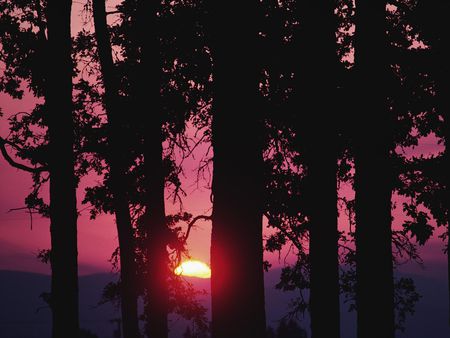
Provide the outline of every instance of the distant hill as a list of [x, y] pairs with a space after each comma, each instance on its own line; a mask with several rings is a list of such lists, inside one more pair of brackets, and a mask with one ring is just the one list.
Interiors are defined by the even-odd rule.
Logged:
[[[48, 292], [50, 287], [50, 276], [26, 272], [0, 271], [0, 338], [50, 338], [51, 318], [50, 312], [47, 306], [38, 296], [43, 292]], [[416, 284], [423, 297], [417, 307], [415, 316], [407, 321], [407, 331], [403, 334], [398, 334], [398, 338], [449, 338], [450, 334], [447, 318], [448, 309], [445, 265], [436, 263], [424, 271], [410, 270], [407, 275], [415, 277]], [[117, 328], [111, 320], [119, 317], [119, 312], [110, 303], [97, 307], [104, 285], [118, 278], [112, 274], [95, 274], [80, 277], [80, 317], [81, 327], [90, 330], [95, 333], [101, 338], [113, 338], [113, 331]], [[266, 276], [266, 309], [268, 325], [276, 328], [277, 322], [288, 312], [290, 300], [298, 294], [294, 292], [284, 292], [274, 289], [275, 285], [278, 281], [280, 269], [272, 269]], [[355, 314], [342, 311], [342, 338], [355, 338]], [[171, 338], [180, 338], [188, 322], [171, 316]], [[196, 288], [210, 291], [210, 280], [189, 278]], [[308, 329], [309, 322], [308, 318], [300, 318], [303, 328]], [[210, 310], [210, 297], [204, 297], [201, 301]]]
[[[51, 315], [50, 310], [40, 297], [41, 293], [50, 291], [50, 276], [33, 273], [13, 271], [0, 271], [0, 338], [45, 338], [51, 336]], [[104, 285], [117, 278], [111, 274], [97, 274], [80, 277], [80, 323], [82, 328], [88, 329], [98, 334], [100, 338], [112, 338], [114, 327], [110, 320], [118, 317], [118, 313], [111, 304], [97, 306]]]

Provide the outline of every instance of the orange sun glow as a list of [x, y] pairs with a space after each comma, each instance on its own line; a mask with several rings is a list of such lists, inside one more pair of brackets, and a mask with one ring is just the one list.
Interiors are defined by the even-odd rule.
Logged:
[[185, 276], [201, 278], [210, 278], [211, 276], [211, 271], [209, 267], [206, 263], [196, 260], [187, 260], [180, 264], [174, 271], [176, 275], [180, 275]]

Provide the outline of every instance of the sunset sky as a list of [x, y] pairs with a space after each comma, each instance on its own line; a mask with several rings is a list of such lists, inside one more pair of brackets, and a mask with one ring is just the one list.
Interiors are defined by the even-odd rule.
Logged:
[[[185, 330], [217, 337], [281, 337], [285, 320], [298, 322], [306, 337], [351, 338], [371, 336], [405, 338], [450, 338], [447, 252], [447, 223], [439, 228], [424, 204], [429, 203], [442, 224], [445, 166], [426, 170], [446, 157], [445, 122], [441, 96], [445, 87], [438, 74], [445, 65], [436, 55], [441, 46], [429, 24], [412, 5], [407, 10], [397, 5], [351, 3], [253, 2], [173, 2], [150, 5], [140, 1], [109, 0], [19, 4], [7, 0], [2, 13], [0, 44], [6, 57], [0, 63], [0, 216], [0, 338], [80, 337], [93, 332], [97, 338], [141, 336], [179, 338]], [[52, 235], [49, 220], [25, 207], [50, 203], [50, 179], [52, 184]], [[15, 161], [24, 167], [34, 165], [15, 156], [18, 152], [41, 168], [22, 171], [9, 164]], [[421, 247], [413, 236], [430, 238]], [[73, 166], [80, 182], [74, 191]], [[120, 219], [120, 249], [115, 215]], [[423, 68], [419, 56], [435, 67]], [[113, 214], [98, 214], [102, 209], [113, 210]], [[198, 219], [193, 228], [188, 227], [191, 219]], [[254, 25], [254, 13], [262, 16]], [[417, 142], [415, 147], [398, 146]], [[390, 190], [392, 222], [389, 217]]]
[[[7, 269], [51, 273], [49, 268], [35, 259], [36, 252], [40, 249], [50, 248], [49, 220], [41, 218], [36, 214], [33, 218], [33, 230], [30, 229], [30, 217], [23, 211], [7, 212], [13, 208], [18, 208], [24, 206], [24, 199], [31, 187], [31, 179], [29, 174], [10, 167], [0, 156], [0, 269]], [[78, 190], [78, 201], [81, 212], [78, 222], [79, 260], [79, 274], [87, 274], [100, 271], [108, 271], [112, 268], [108, 260], [111, 254], [117, 245], [116, 229], [113, 216], [109, 215], [100, 215], [96, 221], [89, 220], [89, 211], [81, 203], [84, 188], [95, 184], [95, 177], [90, 176], [83, 179]], [[196, 168], [198, 160], [206, 149], [206, 145], [197, 150], [194, 154], [195, 158], [185, 162], [184, 167], [183, 188], [188, 195], [183, 201], [184, 210], [194, 215], [211, 215], [210, 191], [207, 187], [208, 180], [202, 181], [196, 184]], [[199, 221], [196, 229], [192, 232], [188, 243], [191, 256], [196, 259], [209, 263], [209, 259], [211, 224], [207, 221]], [[5, 116], [21, 111], [30, 112], [36, 99], [29, 96], [21, 100], [14, 100], [4, 94], [0, 94], [0, 105], [5, 115], [0, 121], [0, 136], [7, 136], [8, 128]], [[425, 261], [443, 260], [442, 242], [435, 236], [421, 252]], [[83, 26], [88, 29], [92, 28], [92, 23], [83, 23], [82, 3], [74, 2], [72, 16], [72, 31], [75, 35]], [[437, 143], [435, 138], [430, 137], [423, 141], [419, 148], [406, 150], [408, 154], [429, 154], [438, 152], [440, 148]], [[402, 215], [400, 202], [394, 213], [395, 218], [394, 227], [398, 227], [401, 223]], [[180, 206], [166, 200], [166, 213], [177, 212]], [[283, 264], [278, 259], [278, 254], [267, 255], [270, 262], [276, 265]], [[340, 228], [348, 228], [345, 216], [341, 215]], [[353, 195], [348, 186], [344, 187], [340, 193], [346, 195]], [[109, 1], [108, 8], [113, 9], [115, 1]], [[394, 198], [394, 202], [399, 200]]]
[[[49, 220], [34, 214], [32, 231], [29, 215], [24, 211], [7, 212], [11, 209], [24, 206], [24, 200], [31, 187], [31, 178], [29, 174], [11, 167], [0, 156], [0, 184], [2, 188], [0, 192], [0, 269], [28, 271], [50, 274], [50, 268], [36, 260], [37, 250], [50, 248]], [[90, 176], [83, 179], [78, 190], [79, 209], [81, 213], [78, 224], [79, 256], [79, 274], [84, 275], [97, 272], [111, 271], [111, 265], [108, 261], [117, 244], [116, 229], [113, 216], [109, 215], [101, 215], [94, 221], [89, 220], [89, 212], [86, 205], [81, 205], [84, 188], [95, 184], [96, 177]], [[205, 150], [204, 146], [198, 150], [195, 158], [185, 162], [184, 167], [185, 176], [182, 180], [187, 196], [183, 201], [184, 210], [194, 215], [211, 215], [210, 190], [206, 187], [209, 183], [207, 179], [196, 184], [196, 170], [197, 160]], [[211, 224], [207, 221], [199, 221], [197, 226], [191, 233], [188, 244], [191, 256], [196, 259], [209, 263], [209, 259]], [[32, 110], [34, 99], [29, 97], [22, 100], [14, 100], [2, 94], [0, 98], [1, 107], [5, 115], [21, 111], [28, 111]], [[442, 252], [442, 242], [435, 236], [421, 251], [425, 262], [443, 261], [445, 257]], [[437, 152], [439, 148], [434, 138], [430, 137], [422, 142], [419, 148], [412, 150], [408, 150], [408, 154], [428, 154]], [[394, 209], [394, 227], [398, 227], [402, 220], [401, 204], [397, 203], [399, 208]], [[169, 198], [166, 202], [166, 213], [176, 212], [180, 209], [180, 204], [173, 204]], [[265, 256], [275, 266], [283, 265], [284, 257], [279, 261], [277, 253]], [[0, 125], [0, 136], [7, 136], [8, 127], [4, 117]], [[341, 214], [340, 223], [341, 228], [348, 228], [345, 216]], [[352, 193], [348, 187], [343, 187], [340, 194], [351, 195]], [[427, 271], [416, 268], [423, 273]], [[399, 202], [397, 198], [393, 200]]]
[[[30, 216], [24, 211], [7, 212], [11, 209], [24, 206], [24, 199], [29, 191], [32, 183], [30, 175], [9, 166], [4, 159], [0, 157], [0, 184], [2, 188], [0, 194], [0, 269], [20, 270], [49, 273], [49, 267], [37, 261], [35, 257], [36, 253], [39, 249], [46, 249], [50, 247], [49, 220], [35, 214], [33, 218], [33, 230], [30, 229]], [[96, 177], [86, 177], [82, 181], [78, 190], [78, 202], [81, 213], [78, 223], [79, 256], [80, 274], [88, 274], [93, 272], [108, 271], [112, 268], [108, 260], [117, 245], [116, 229], [113, 216], [109, 215], [101, 215], [94, 221], [90, 220], [88, 206], [81, 204], [84, 188], [95, 184]], [[199, 188], [193, 179], [195, 167], [194, 162], [187, 163], [185, 170], [187, 178], [183, 180], [183, 188], [189, 195], [183, 202], [184, 209], [194, 215], [204, 214], [208, 216], [211, 212], [208, 189], [204, 188], [207, 182], [200, 182]], [[209, 240], [211, 228], [210, 222], [198, 220], [196, 230], [191, 232], [189, 243], [190, 252], [193, 257], [209, 263]], [[0, 100], [2, 108], [5, 113], [24, 111], [30, 111], [32, 106], [25, 100], [12, 100], [4, 95], [0, 95]], [[180, 205], [167, 200], [166, 213], [176, 212], [180, 209]], [[7, 136], [7, 124], [3, 118], [0, 127], [0, 135]]]

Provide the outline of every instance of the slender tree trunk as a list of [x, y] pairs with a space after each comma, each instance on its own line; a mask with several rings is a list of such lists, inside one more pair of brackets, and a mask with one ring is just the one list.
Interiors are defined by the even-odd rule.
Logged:
[[145, 282], [147, 299], [144, 314], [147, 320], [146, 331], [147, 336], [151, 338], [166, 338], [168, 334], [169, 295], [168, 286], [169, 262], [167, 249], [168, 239], [168, 229], [166, 223], [164, 193], [165, 174], [163, 166], [162, 129], [163, 118], [160, 97], [161, 93], [162, 67], [161, 55], [157, 21], [157, 14], [160, 9], [160, 2], [141, 0], [138, 11], [139, 29], [141, 34], [139, 43], [141, 47], [141, 63], [138, 87], [139, 92], [138, 101], [143, 118], [145, 186], [146, 190], [144, 223], [147, 239], [147, 274], [148, 278]]
[[78, 296], [77, 253], [77, 220], [76, 197], [76, 180], [74, 174], [74, 155], [73, 151], [74, 135], [73, 127], [71, 38], [70, 31], [71, 0], [49, 0], [47, 6], [48, 50], [48, 66], [46, 96], [47, 118], [50, 148], [49, 164], [50, 168], [50, 189], [51, 255], [52, 278], [51, 293], [51, 304], [53, 319], [52, 338], [78, 338], [79, 330]]
[[212, 338], [246, 337], [265, 338], [265, 327], [262, 230], [262, 196], [263, 192], [262, 173], [262, 124], [258, 99], [258, 80], [259, 74], [257, 44], [257, 29], [252, 23], [258, 10], [258, 1], [209, 1], [209, 12], [213, 66], [213, 113], [212, 140], [214, 151], [214, 169], [212, 190], [214, 199], [213, 204], [211, 250], [212, 329]]
[[450, 37], [447, 31], [447, 19], [450, 8], [450, 4], [448, 1], [434, 0], [423, 0], [418, 2], [415, 10], [418, 20], [414, 23], [421, 31], [420, 35], [423, 37], [426, 44], [430, 47], [427, 53], [430, 57], [431, 62], [428, 63], [432, 70], [432, 75], [437, 84], [436, 97], [437, 112], [443, 117], [441, 135], [445, 144], [445, 149], [443, 155], [443, 164], [439, 179], [445, 190], [441, 200], [431, 202], [436, 203], [438, 208], [441, 202], [446, 214], [441, 221], [447, 224], [447, 244], [448, 286], [448, 303], [449, 307], [448, 318], [448, 322], [450, 326], [450, 253], [449, 249], [450, 239], [450, 65], [448, 61], [450, 55], [449, 51], [450, 41]]
[[[434, 53], [438, 67], [438, 73], [435, 74], [438, 82], [438, 102], [439, 110], [443, 116], [443, 136], [445, 143], [444, 160], [445, 164], [444, 168], [445, 172], [443, 176], [446, 192], [444, 200], [444, 203], [447, 214], [447, 231], [448, 235], [447, 240], [447, 253], [448, 275], [448, 297], [449, 311], [448, 316], [449, 324], [450, 326], [450, 252], [449, 248], [450, 238], [450, 66], [448, 63], [448, 57], [450, 54], [448, 48], [450, 41], [448, 34], [444, 31], [440, 31], [440, 39], [437, 40], [432, 48], [435, 49]], [[450, 8], [450, 4], [442, 2], [438, 8], [443, 13], [447, 13]]]
[[[442, 67], [440, 86], [441, 106], [444, 116], [444, 127], [445, 149], [444, 156], [445, 162], [446, 194], [445, 202], [447, 214], [447, 266], [448, 280], [447, 284], [448, 288], [448, 303], [449, 307], [448, 320], [450, 326], [450, 68], [447, 57], [450, 53], [448, 53], [448, 48], [450, 41], [448, 34], [445, 34], [443, 45], [441, 50], [446, 53], [441, 53], [441, 60], [440, 64]], [[446, 8], [450, 7], [447, 2]]]
[[[442, 46], [438, 55], [440, 67], [440, 72], [437, 76], [439, 81], [438, 86], [439, 106], [444, 118], [443, 125], [443, 134], [445, 142], [444, 160], [445, 164], [444, 183], [446, 191], [444, 203], [447, 214], [447, 230], [448, 234], [447, 241], [447, 253], [448, 275], [448, 294], [449, 298], [448, 301], [450, 307], [450, 253], [449, 249], [450, 237], [450, 162], [450, 102], [449, 98], [450, 92], [450, 71], [446, 57], [450, 53], [445, 53], [446, 49]], [[450, 326], [450, 311], [448, 317]], [[444, 44], [445, 48], [449, 45]]]
[[[444, 176], [446, 181], [445, 183], [446, 189], [445, 201], [444, 201], [447, 214], [447, 268], [448, 280], [447, 284], [448, 288], [448, 303], [450, 309], [450, 176], [449, 174], [450, 168], [450, 106], [447, 102], [447, 108], [449, 110], [445, 110], [444, 124], [445, 146], [444, 158], [445, 164], [446, 175]], [[450, 93], [450, 86], [447, 86], [447, 93]], [[449, 326], [450, 324], [450, 310], [448, 314]], [[448, 96], [446, 96], [446, 100], [448, 103]]]
[[386, 33], [386, 1], [369, 1], [357, 0], [356, 5], [356, 15], [355, 68], [357, 79], [357, 88], [355, 92], [357, 103], [355, 151], [356, 231], [356, 250], [357, 292], [356, 296], [357, 314], [357, 332], [359, 338], [394, 338], [394, 301], [391, 214], [392, 174], [389, 153], [393, 146], [392, 119], [387, 103], [388, 63], [386, 59], [387, 42]]
[[108, 119], [108, 140], [109, 144], [108, 161], [110, 168], [111, 187], [117, 228], [120, 251], [121, 285], [120, 284], [121, 301], [122, 329], [124, 338], [135, 338], [139, 337], [137, 305], [137, 293], [135, 260], [133, 240], [133, 231], [127, 193], [126, 164], [126, 155], [127, 148], [123, 139], [123, 118], [121, 119], [119, 88], [119, 83], [114, 67], [106, 17], [105, 0], [93, 0], [93, 7], [94, 21], [97, 45], [105, 91], [105, 107]]
[[337, 69], [338, 65], [336, 35], [337, 26], [334, 12], [337, 2], [333, 0], [316, 1], [308, 0], [299, 3], [301, 22], [297, 45], [299, 63], [297, 85], [297, 100], [299, 112], [297, 116], [298, 149], [304, 158], [307, 168], [307, 185], [306, 198], [308, 202], [307, 211], [310, 221], [310, 261], [311, 265], [310, 276], [310, 301], [311, 329], [313, 338], [340, 338], [339, 272], [338, 266], [337, 191], [337, 141], [336, 116], [340, 114], [336, 109]]

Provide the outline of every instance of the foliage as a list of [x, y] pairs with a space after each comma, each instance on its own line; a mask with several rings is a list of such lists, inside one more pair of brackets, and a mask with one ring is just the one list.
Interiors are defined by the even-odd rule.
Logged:
[[[141, 49], [136, 42], [142, 31], [134, 19], [139, 8], [138, 0], [124, 0], [110, 13], [109, 30], [114, 57], [114, 70], [120, 80], [119, 105], [123, 154], [118, 155], [125, 168], [125, 182], [132, 220], [136, 259], [140, 281], [147, 278], [144, 266], [149, 257], [145, 257], [146, 235], [142, 228], [146, 187], [143, 167], [144, 135], [138, 113], [145, 109], [149, 115], [157, 108], [163, 115], [164, 170], [165, 184], [171, 200], [180, 204], [180, 212], [166, 217], [170, 240], [171, 269], [179, 263], [183, 255], [188, 256], [185, 229], [194, 217], [183, 209], [182, 201], [186, 194], [182, 187], [183, 165], [199, 145], [211, 143], [212, 62], [205, 22], [208, 14], [203, 1], [182, 0], [162, 1], [156, 25], [161, 66], [160, 103], [158, 107], [136, 107], [138, 91], [136, 77], [140, 70]], [[388, 99], [393, 125], [393, 137], [390, 154], [392, 192], [401, 198], [401, 208], [405, 217], [402, 228], [393, 230], [392, 244], [395, 267], [406, 261], [422, 262], [416, 247], [425, 245], [439, 227], [448, 227], [447, 192], [449, 184], [447, 174], [448, 149], [431, 156], [410, 156], [409, 152], [425, 137], [434, 137], [443, 145], [447, 145], [445, 99], [442, 93], [449, 70], [445, 57], [438, 56], [448, 43], [444, 25], [448, 6], [437, 0], [391, 0], [386, 11], [388, 47], [386, 56], [390, 64]], [[295, 257], [294, 264], [284, 266], [277, 288], [284, 290], [300, 290], [300, 297], [292, 302], [292, 312], [307, 312], [309, 305], [305, 292], [310, 286], [309, 229], [308, 211], [312, 208], [306, 194], [314, 190], [308, 175], [302, 135], [293, 129], [296, 112], [305, 108], [294, 97], [295, 81], [300, 77], [295, 50], [304, 14], [299, 0], [261, 0], [260, 6], [264, 19], [258, 23], [261, 58], [260, 86], [261, 112], [264, 117], [264, 215], [272, 232], [265, 241], [265, 249], [271, 253], [286, 250]], [[7, 118], [9, 134], [0, 140], [2, 149], [32, 174], [33, 186], [24, 203], [30, 211], [49, 217], [49, 206], [42, 192], [49, 180], [48, 170], [49, 158], [48, 146], [45, 63], [47, 50], [45, 0], [23, 0], [0, 2], [0, 67], [0, 92], [16, 99], [34, 98], [35, 103], [30, 112], [6, 113], [0, 110], [0, 118]], [[86, 188], [82, 201], [88, 207], [92, 220], [103, 213], [114, 214], [110, 164], [111, 155], [107, 135], [108, 121], [104, 111], [105, 96], [95, 36], [90, 27], [92, 2], [87, 1], [83, 15], [86, 25], [73, 37], [73, 105], [74, 109], [76, 173], [78, 182], [85, 175], [97, 176], [97, 184]], [[336, 103], [338, 139], [338, 189], [352, 188], [354, 181], [353, 147], [354, 135], [352, 120], [354, 115], [353, 96], [356, 83], [353, 67], [355, 16], [354, 0], [340, 0], [336, 2], [338, 68], [336, 89], [341, 99]], [[339, 196], [339, 215], [348, 217], [348, 229], [342, 229], [339, 237], [340, 289], [351, 310], [355, 309], [354, 298], [356, 284], [354, 237], [354, 198]], [[173, 275], [169, 282], [171, 310], [194, 322], [195, 332], [187, 331], [186, 335], [195, 336], [207, 331], [206, 311], [196, 300], [198, 293], [184, 279]], [[413, 314], [415, 305], [420, 298], [411, 279], [402, 278], [395, 281], [396, 327], [402, 330], [407, 314]], [[287, 337], [296, 330], [298, 337], [304, 333], [294, 321], [282, 322], [273, 337]], [[119, 301], [120, 281], [105, 286], [103, 301]], [[212, 159], [209, 150], [198, 164], [198, 174], [208, 170]], [[41, 250], [37, 257], [46, 264], [51, 258], [51, 250]], [[118, 270], [120, 247], [112, 253], [111, 263]], [[443, 231], [441, 237], [448, 241], [448, 231]], [[144, 294], [144, 287], [139, 285], [140, 296]]]

